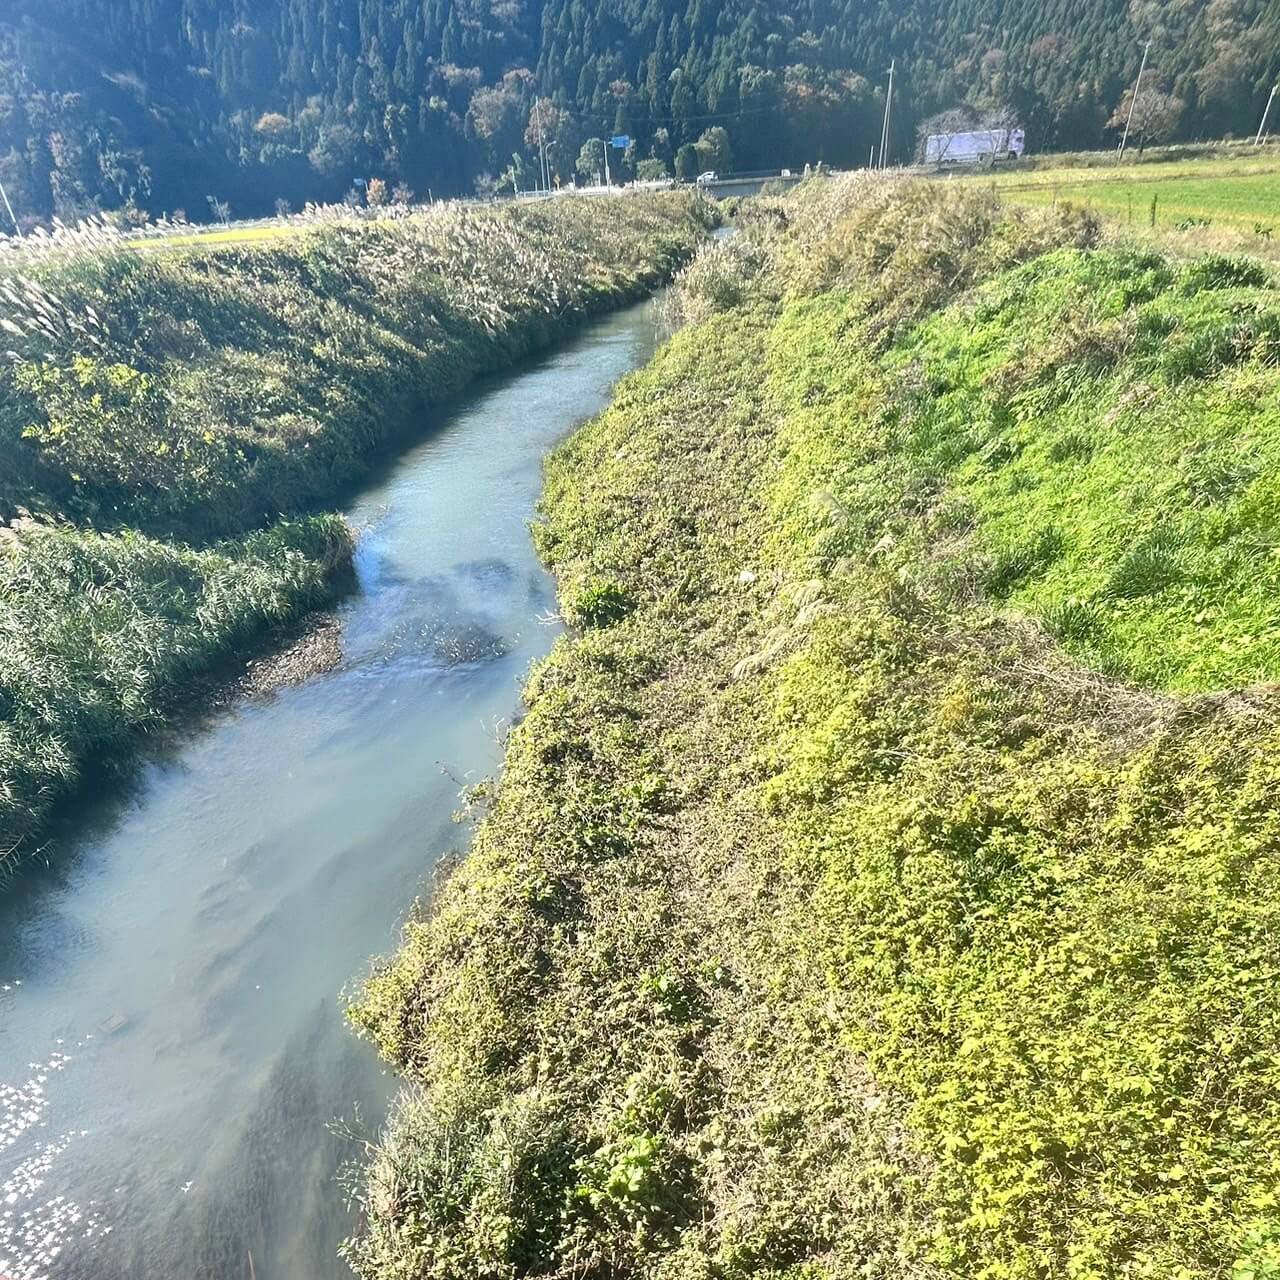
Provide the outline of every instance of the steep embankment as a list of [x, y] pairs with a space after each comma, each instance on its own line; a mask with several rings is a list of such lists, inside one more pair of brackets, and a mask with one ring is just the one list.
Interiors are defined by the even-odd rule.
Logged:
[[611, 200], [572, 200], [481, 210], [448, 208], [382, 223], [331, 226], [249, 248], [138, 253], [71, 243], [0, 264], [0, 323], [12, 348], [0, 374], [0, 521], [22, 516], [0, 538], [0, 866], [39, 828], [86, 761], [114, 757], [136, 729], [154, 723], [193, 677], [267, 628], [291, 622], [332, 594], [350, 557], [350, 537], [332, 516], [280, 523], [281, 517], [333, 502], [390, 447], [421, 425], [421, 413], [475, 377], [545, 345], [582, 318], [644, 293], [693, 253], [709, 216], [698, 196], [675, 194]]
[[603, 200], [581, 198], [480, 209], [452, 206], [380, 222], [339, 224], [254, 244], [149, 253], [51, 250], [41, 259], [0, 264], [0, 319], [14, 354], [0, 372], [0, 517], [21, 506], [162, 534], [202, 538], [237, 532], [332, 499], [366, 471], [378, 452], [416, 426], [412, 414], [453, 394], [470, 379], [544, 346], [579, 319], [641, 295], [664, 279], [695, 250], [709, 215], [699, 197], [687, 192]]
[[351, 1254], [370, 1280], [433, 1276], [1266, 1276], [1280, 1266], [1275, 1173], [1280, 1158], [1276, 715], [1272, 686], [1276, 671], [1277, 292], [1251, 264], [1211, 259], [1189, 267], [1097, 244], [1097, 227], [1067, 212], [1031, 216], [945, 189], [833, 184], [754, 213], [752, 226], [688, 273], [688, 328], [551, 462], [541, 541], [576, 631], [538, 671], [476, 847], [368, 987], [354, 1017], [412, 1083], [367, 1176], [368, 1229]]

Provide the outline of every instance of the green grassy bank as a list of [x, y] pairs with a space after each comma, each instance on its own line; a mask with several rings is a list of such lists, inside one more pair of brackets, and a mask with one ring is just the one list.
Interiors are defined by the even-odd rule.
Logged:
[[335, 502], [377, 459], [422, 425], [422, 413], [474, 378], [544, 346], [585, 317], [645, 293], [691, 255], [705, 232], [708, 208], [694, 194], [481, 209], [448, 208], [389, 222], [329, 226], [257, 245], [145, 255], [72, 241], [38, 252], [16, 251], [0, 268], [0, 446], [0, 867], [15, 865], [86, 765], [121, 756], [207, 668], [331, 598], [350, 560], [351, 540], [336, 517], [293, 518]]
[[368, 1280], [471, 1277], [1233, 1277], [1280, 1275], [1280, 1000], [1275, 979], [1280, 902], [1275, 484], [1280, 376], [1275, 284], [1247, 260], [1183, 264], [1107, 245], [1087, 214], [1002, 208], [986, 191], [848, 181], [749, 208], [737, 241], [708, 249], [686, 278], [684, 331], [551, 461], [539, 539], [575, 631], [537, 671], [473, 850], [367, 986], [352, 1015], [408, 1081], [362, 1186], [368, 1222], [350, 1255]]
[[245, 538], [199, 550], [130, 533], [108, 534], [69, 529], [29, 527], [0, 539], [0, 883], [63, 795], [72, 790], [85, 766], [111, 766], [127, 756], [139, 733], [155, 726], [175, 702], [187, 696], [192, 682], [270, 628], [284, 628], [332, 597], [337, 577], [351, 563], [351, 535], [341, 518], [330, 516], [280, 524]]
[[457, 392], [467, 381], [545, 345], [577, 320], [645, 293], [692, 253], [704, 231], [705, 207], [694, 194], [676, 193], [614, 200], [569, 200], [477, 210], [453, 206], [394, 221], [331, 225], [273, 241], [145, 255], [126, 250], [58, 249], [0, 271], [0, 321], [10, 356], [0, 367], [0, 517], [22, 505], [108, 526], [127, 525], [188, 538], [226, 536], [329, 501], [365, 472], [375, 455], [419, 425], [423, 409]]

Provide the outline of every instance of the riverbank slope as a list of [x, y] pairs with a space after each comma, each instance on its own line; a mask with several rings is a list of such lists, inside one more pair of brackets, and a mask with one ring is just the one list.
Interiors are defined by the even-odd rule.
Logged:
[[571, 200], [477, 210], [452, 206], [387, 221], [323, 226], [260, 245], [142, 254], [68, 238], [45, 250], [16, 250], [0, 267], [0, 325], [11, 348], [0, 372], [0, 869], [20, 858], [87, 763], [127, 754], [139, 731], [160, 721], [191, 681], [272, 628], [286, 627], [340, 589], [350, 565], [351, 538], [335, 517], [307, 515], [332, 503], [422, 426], [424, 415], [472, 380], [544, 347], [585, 318], [646, 294], [693, 253], [713, 215], [695, 192]]
[[1210, 257], [1185, 265], [1105, 239], [1085, 212], [1006, 209], [987, 191], [851, 180], [808, 186], [795, 199], [751, 205], [737, 239], [707, 249], [684, 279], [685, 329], [550, 461], [540, 542], [574, 631], [537, 671], [473, 850], [368, 984], [352, 1015], [409, 1083], [363, 1184], [368, 1226], [350, 1256], [368, 1280], [490, 1276], [815, 1277], [1263, 1276], [1280, 1265], [1274, 1210], [1280, 1131], [1276, 1087], [1277, 751], [1280, 294], [1256, 262]]

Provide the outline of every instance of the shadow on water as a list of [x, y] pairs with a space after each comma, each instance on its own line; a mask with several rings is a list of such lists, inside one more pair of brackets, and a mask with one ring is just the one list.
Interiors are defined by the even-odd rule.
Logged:
[[339, 994], [376, 954], [392, 948], [403, 913], [428, 884], [435, 863], [460, 843], [451, 819], [460, 786], [494, 772], [500, 761], [500, 728], [517, 716], [519, 681], [557, 634], [543, 619], [554, 606], [553, 586], [534, 556], [527, 529], [541, 484], [541, 456], [578, 421], [602, 408], [615, 379], [649, 357], [655, 338], [647, 306], [596, 323], [559, 351], [486, 383], [458, 403], [352, 504], [359, 589], [339, 605], [344, 655], [334, 670], [261, 698], [208, 707], [152, 738], [137, 765], [98, 779], [92, 793], [54, 828], [42, 854], [0, 898], [0, 1275], [10, 1280], [100, 1280], [157, 1275], [192, 1280], [337, 1280], [348, 1273], [335, 1250], [356, 1225], [335, 1176], [380, 1124], [392, 1082], [345, 1026]]
[[[211, 696], [190, 698], [174, 719], [150, 732], [141, 751], [85, 768], [74, 801], [64, 806], [0, 891], [0, 973], [10, 964], [11, 945], [33, 913], [39, 914], [45, 895], [65, 891], [74, 881], [83, 856], [118, 830], [126, 813], [144, 802], [151, 770], [181, 771], [184, 750], [192, 737], [212, 731], [223, 717], [234, 714], [239, 700], [233, 688], [244, 671], [247, 655], [243, 654], [224, 665], [207, 683]], [[506, 638], [487, 624], [485, 611], [468, 607], [465, 596], [478, 593], [489, 600], [517, 589], [517, 570], [506, 559], [492, 557], [456, 564], [447, 574], [415, 579], [388, 563], [376, 570], [363, 588], [397, 593], [396, 608], [402, 620], [376, 657], [384, 662], [416, 656], [442, 668], [498, 660], [510, 652]], [[527, 574], [526, 601], [545, 612], [554, 607], [554, 594], [543, 573]], [[264, 640], [252, 654], [287, 645], [297, 634], [296, 628]], [[275, 690], [252, 696], [255, 702], [269, 701], [278, 694]], [[346, 654], [343, 665], [353, 666], [352, 655]]]

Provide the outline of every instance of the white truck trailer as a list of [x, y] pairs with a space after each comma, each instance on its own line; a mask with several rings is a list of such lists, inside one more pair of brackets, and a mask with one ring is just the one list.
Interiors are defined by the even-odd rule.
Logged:
[[1025, 150], [1025, 131], [1021, 129], [998, 128], [993, 129], [937, 134], [927, 136], [925, 163], [938, 166], [982, 165], [1021, 158]]

